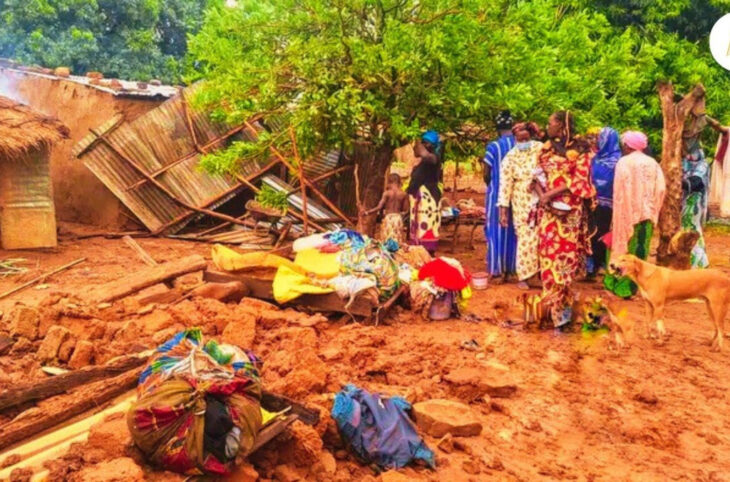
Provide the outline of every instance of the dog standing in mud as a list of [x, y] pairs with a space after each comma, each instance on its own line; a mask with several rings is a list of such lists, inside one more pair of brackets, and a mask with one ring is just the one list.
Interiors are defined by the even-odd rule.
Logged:
[[679, 271], [657, 266], [644, 261], [632, 255], [621, 255], [612, 267], [622, 275], [627, 276], [638, 285], [640, 294], [649, 305], [650, 321], [656, 324], [656, 329], [659, 336], [663, 337], [666, 333], [664, 325], [664, 311], [666, 302], [685, 300], [695, 298], [705, 299], [709, 313], [715, 327], [715, 334], [711, 343], [713, 349], [718, 351], [722, 349], [724, 335], [724, 320], [730, 306], [730, 278], [721, 271], [712, 269], [702, 270], [689, 270]]

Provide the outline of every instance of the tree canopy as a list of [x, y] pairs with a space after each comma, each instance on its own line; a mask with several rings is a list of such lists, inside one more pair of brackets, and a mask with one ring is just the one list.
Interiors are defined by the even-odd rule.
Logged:
[[[237, 8], [211, 7], [200, 32], [191, 39], [189, 80], [205, 80], [199, 101], [214, 108], [216, 116], [238, 121], [258, 113], [286, 114], [286, 124], [295, 130], [297, 142], [307, 151], [350, 143], [367, 131], [375, 143], [392, 147], [409, 140], [426, 128], [455, 132], [466, 123], [489, 126], [496, 111], [509, 107], [517, 117], [544, 122], [552, 111], [568, 108], [575, 113], [581, 127], [611, 125], [617, 128], [641, 128], [649, 132], [655, 146], [659, 145], [661, 114], [655, 85], [660, 80], [671, 80], [680, 92], [701, 81], [708, 87], [708, 111], [721, 116], [730, 83], [727, 73], [710, 58], [705, 39], [697, 41], [698, 33], [678, 25], [679, 17], [702, 2], [663, 0], [651, 8], [632, 8], [643, 1], [603, 2], [543, 0], [482, 2], [466, 0], [373, 0], [333, 1], [313, 0], [239, 0]], [[238, 145], [234, 155], [208, 156], [205, 167], [217, 171], [234, 169], [237, 162], [256, 151], [252, 146]], [[725, 2], [707, 2], [709, 11]], [[622, 12], [614, 3], [625, 4]]]
[[107, 76], [143, 80], [158, 78], [167, 82], [180, 82], [181, 61], [187, 50], [187, 35], [200, 27], [209, 0], [0, 0], [0, 56], [26, 63], [50, 67], [65, 66], [82, 75], [88, 71], [100, 71]]

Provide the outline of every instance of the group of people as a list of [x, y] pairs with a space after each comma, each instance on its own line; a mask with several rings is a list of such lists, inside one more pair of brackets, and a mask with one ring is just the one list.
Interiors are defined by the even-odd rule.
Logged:
[[[585, 135], [577, 135], [574, 115], [569, 110], [552, 113], [544, 130], [534, 122], [515, 123], [509, 111], [502, 111], [495, 120], [498, 138], [487, 145], [484, 159], [484, 177], [487, 185], [485, 235], [487, 243], [487, 271], [492, 283], [499, 283], [515, 275], [520, 289], [542, 286], [540, 300], [557, 328], [571, 322], [574, 280], [602, 275], [605, 288], [621, 297], [630, 297], [637, 291], [633, 282], [612, 272], [610, 260], [628, 252], [646, 260], [649, 255], [649, 247], [664, 199], [666, 186], [662, 169], [651, 153], [646, 134], [636, 131], [618, 132], [610, 127], [590, 129]], [[406, 243], [404, 219], [408, 219], [408, 243], [422, 245], [433, 255], [438, 244], [441, 215], [443, 142], [435, 131], [426, 131], [415, 145], [416, 163], [404, 192], [399, 175], [392, 174], [381, 203], [365, 213], [384, 212], [380, 238]], [[701, 227], [706, 219], [709, 182], [709, 168], [698, 136], [707, 123], [729, 137], [730, 131], [709, 117], [700, 109], [692, 112], [683, 135], [683, 199], [682, 228], [700, 234], [691, 254], [692, 268], [703, 268], [709, 265]]]
[[[487, 267], [492, 282], [500, 282], [515, 274], [521, 289], [542, 284], [541, 302], [557, 328], [567, 324], [572, 320], [573, 293], [571, 287], [575, 280], [604, 273], [603, 285], [618, 296], [631, 297], [637, 288], [630, 280], [611, 272], [610, 260], [628, 252], [647, 259], [654, 226], [658, 219], [666, 191], [664, 175], [659, 164], [650, 154], [647, 136], [639, 131], [627, 131], [620, 136], [614, 128], [594, 129], [584, 136], [577, 135], [574, 116], [568, 111], [559, 111], [551, 115], [546, 130], [542, 131], [536, 123], [526, 122], [514, 124], [510, 112], [504, 111], [495, 119], [499, 137], [487, 146], [485, 155]], [[707, 164], [698, 141], [690, 145], [685, 141], [683, 228], [700, 232], [700, 238], [692, 253], [692, 267], [706, 267], [708, 263], [701, 234], [707, 203]]]

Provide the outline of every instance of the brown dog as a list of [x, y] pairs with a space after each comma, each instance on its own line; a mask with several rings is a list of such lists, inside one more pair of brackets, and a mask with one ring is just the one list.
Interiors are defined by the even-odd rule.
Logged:
[[612, 267], [621, 274], [627, 276], [637, 284], [641, 295], [648, 303], [651, 321], [656, 323], [656, 330], [661, 337], [665, 334], [664, 321], [664, 310], [666, 302], [684, 300], [694, 298], [703, 298], [706, 302], [709, 313], [715, 327], [715, 334], [712, 340], [712, 348], [721, 351], [724, 337], [724, 319], [730, 305], [730, 278], [720, 271], [711, 269], [678, 271], [654, 265], [644, 261], [632, 255], [621, 255]]

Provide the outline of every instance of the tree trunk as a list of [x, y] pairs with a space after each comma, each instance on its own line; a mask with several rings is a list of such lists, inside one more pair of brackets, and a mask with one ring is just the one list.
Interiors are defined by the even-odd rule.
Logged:
[[704, 88], [700, 83], [678, 103], [674, 103], [674, 89], [671, 83], [659, 83], [658, 90], [662, 108], [663, 118], [662, 167], [664, 174], [667, 188], [664, 203], [659, 216], [659, 245], [657, 255], [657, 263], [664, 266], [670, 263], [675, 254], [671, 250], [671, 239], [681, 230], [682, 190], [682, 134], [686, 117], [697, 101], [701, 100], [705, 94]]
[[[379, 146], [361, 144], [356, 146], [353, 156], [353, 161], [358, 167], [358, 175], [360, 183], [359, 189], [362, 199], [358, 200], [362, 203], [364, 209], [371, 209], [377, 205], [381, 198], [385, 187], [385, 178], [393, 157], [393, 146], [387, 143]], [[362, 233], [373, 236], [378, 215], [374, 214], [363, 218]], [[349, 182], [344, 182], [342, 196], [347, 196], [355, 192], [354, 179]]]

